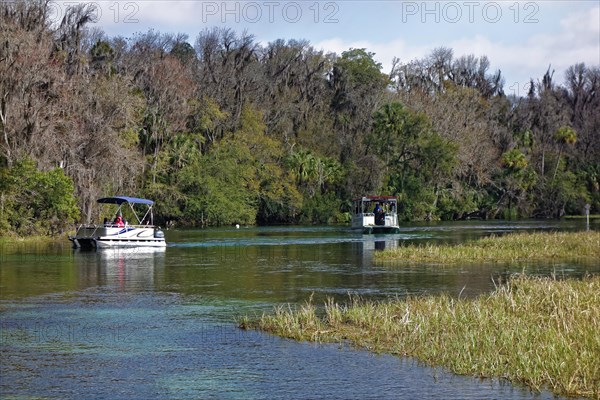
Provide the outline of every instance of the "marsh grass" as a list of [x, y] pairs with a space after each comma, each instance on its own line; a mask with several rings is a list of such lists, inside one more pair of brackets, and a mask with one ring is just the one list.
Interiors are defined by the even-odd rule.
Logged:
[[351, 299], [348, 304], [338, 304], [331, 300], [327, 301], [322, 311], [309, 302], [299, 307], [280, 306], [270, 315], [265, 314], [258, 320], [242, 319], [240, 327], [247, 329], [258, 329], [291, 339], [324, 342], [347, 342], [368, 350], [416, 358], [430, 365], [443, 366], [455, 373], [484, 377], [497, 377], [524, 384], [537, 391], [547, 388], [560, 395], [600, 398], [600, 277], [588, 277], [582, 280], [563, 280], [517, 276], [490, 294], [473, 299], [455, 299], [448, 296], [416, 297], [386, 302], [376, 302]]
[[587, 258], [600, 259], [600, 232], [596, 231], [582, 232], [528, 233], [509, 234], [504, 236], [492, 236], [457, 245], [439, 245], [435, 244], [417, 245], [409, 245], [374, 253], [374, 262], [415, 263], [426, 263], [447, 264], [481, 262], [487, 263], [532, 261], [537, 260], [570, 260]]
[[0, 237], [0, 245], [20, 245], [43, 244], [61, 243], [68, 239], [66, 235], [48, 236], [41, 235], [29, 236], [15, 236], [7, 235]]

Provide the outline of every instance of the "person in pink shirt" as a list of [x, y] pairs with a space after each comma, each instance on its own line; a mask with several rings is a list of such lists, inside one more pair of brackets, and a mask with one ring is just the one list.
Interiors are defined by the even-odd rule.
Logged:
[[119, 214], [116, 219], [114, 223], [117, 227], [124, 227], [125, 225], [123, 220], [121, 216]]

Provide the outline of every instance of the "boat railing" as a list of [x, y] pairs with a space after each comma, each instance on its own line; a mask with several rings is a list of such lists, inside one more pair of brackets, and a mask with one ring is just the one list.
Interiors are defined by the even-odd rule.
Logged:
[[[356, 215], [369, 216], [375, 216], [375, 213], [371, 212], [363, 212], [365, 213], [360, 213]], [[396, 216], [397, 214], [398, 213], [391, 211], [387, 211], [389, 212], [384, 212], [384, 215], [387, 216]]]
[[154, 225], [132, 224], [127, 224], [120, 226], [116, 224], [109, 223], [107, 224], [80, 224], [77, 229], [77, 234], [85, 236], [100, 236], [105, 235], [108, 229], [130, 229], [128, 228], [137, 229], [154, 229], [152, 230], [160, 229], [160, 227]]

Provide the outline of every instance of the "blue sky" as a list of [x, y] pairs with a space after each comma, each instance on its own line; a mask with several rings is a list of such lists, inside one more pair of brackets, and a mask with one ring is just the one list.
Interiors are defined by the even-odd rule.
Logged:
[[[394, 56], [406, 61], [426, 56], [436, 47], [445, 46], [453, 49], [455, 56], [469, 54], [489, 56], [492, 70], [501, 69], [505, 79], [505, 91], [522, 95], [531, 77], [539, 80], [550, 65], [555, 71], [555, 79], [562, 84], [566, 67], [578, 62], [600, 66], [600, 0], [570, 1], [551, 0], [547, 1], [478, 1], [474, 0], [454, 1], [319, 1], [315, 0], [215, 1], [112, 0], [96, 2], [101, 16], [96, 24], [110, 36], [119, 35], [127, 36], [152, 29], [162, 32], [187, 33], [192, 44], [200, 31], [215, 26], [228, 26], [240, 32], [246, 30], [264, 43], [278, 39], [307, 39], [318, 49], [340, 53], [351, 48], [364, 48], [376, 54], [375, 58], [384, 65], [384, 72], [388, 72]], [[56, 15], [69, 3], [56, 1]]]

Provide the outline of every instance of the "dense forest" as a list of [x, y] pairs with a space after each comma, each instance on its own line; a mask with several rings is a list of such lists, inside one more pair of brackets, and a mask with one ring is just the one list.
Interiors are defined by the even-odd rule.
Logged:
[[456, 56], [450, 48], [436, 48], [424, 59], [405, 61], [396, 58], [388, 74], [367, 49], [350, 49], [340, 54], [323, 53], [302, 40], [279, 40], [266, 44], [258, 43], [250, 33], [221, 28], [202, 30], [194, 40], [183, 34], [167, 34], [151, 31], [128, 38], [108, 36], [93, 26], [95, 14], [94, 4], [76, 5], [67, 10], [61, 23], [50, 23], [48, 0], [0, 2], [0, 232], [25, 235], [63, 232], [78, 221], [95, 221], [100, 217], [96, 198], [118, 194], [151, 198], [157, 202], [155, 210], [160, 224], [197, 225], [347, 222], [350, 198], [366, 194], [398, 195], [402, 220], [421, 220], [481, 218], [553, 218], [580, 213], [587, 202], [595, 213], [600, 211], [600, 67], [574, 63], [559, 80], [550, 68], [542, 77], [532, 79], [524, 97], [505, 94], [502, 73], [489, 71], [490, 61], [483, 55]]

